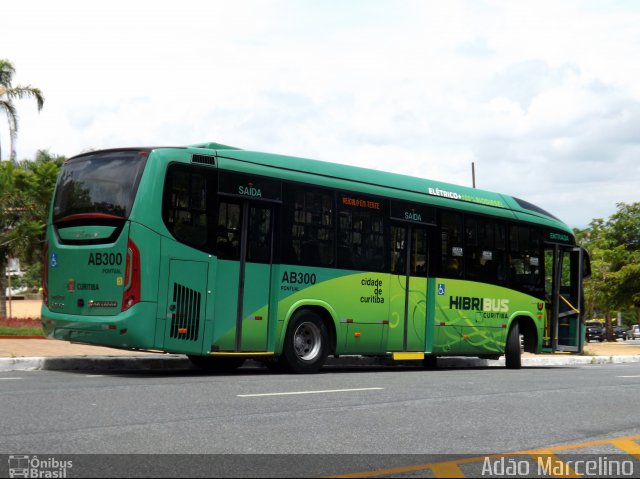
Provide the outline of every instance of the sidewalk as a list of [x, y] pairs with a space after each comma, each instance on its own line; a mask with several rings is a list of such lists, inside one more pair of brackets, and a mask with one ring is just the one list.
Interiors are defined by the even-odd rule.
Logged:
[[[77, 344], [65, 341], [42, 339], [0, 339], [0, 371], [45, 369], [50, 370], [165, 369], [191, 369], [190, 361], [183, 355], [130, 351], [96, 346]], [[614, 343], [590, 343], [585, 345], [585, 355], [555, 354], [535, 355], [523, 354], [523, 366], [561, 366], [587, 364], [621, 363], [640, 362], [640, 345], [626, 342]], [[474, 358], [451, 357], [439, 359], [439, 367], [481, 367], [504, 366], [504, 357], [497, 361]], [[377, 366], [392, 363], [383, 360], [353, 356], [348, 356], [337, 359], [328, 358], [327, 365], [358, 366]]]
[[43, 339], [8, 339], [0, 338], [0, 358], [33, 357], [51, 357], [74, 356], [78, 357], [87, 356], [149, 356], [151, 353], [122, 350], [106, 347], [78, 344], [65, 341]]
[[185, 356], [181, 355], [132, 351], [96, 346], [72, 343], [66, 341], [43, 339], [10, 339], [0, 338], [0, 371], [29, 370], [104, 370], [177, 369], [191, 368], [191, 363]]

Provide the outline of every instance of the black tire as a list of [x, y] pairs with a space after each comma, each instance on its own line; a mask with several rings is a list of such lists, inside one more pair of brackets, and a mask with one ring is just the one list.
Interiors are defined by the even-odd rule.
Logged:
[[505, 352], [505, 366], [509, 369], [521, 369], [521, 353], [520, 340], [519, 327], [517, 322], [514, 322], [509, 331], [507, 338]]
[[423, 362], [423, 367], [426, 369], [437, 369], [438, 357], [434, 355], [425, 355]]
[[229, 372], [239, 368], [243, 365], [246, 359], [238, 357], [203, 356], [187, 355], [192, 364], [196, 367], [209, 372]]
[[325, 363], [329, 350], [329, 336], [327, 328], [322, 319], [317, 313], [311, 310], [300, 310], [294, 315], [289, 324], [285, 338], [282, 355], [280, 361], [283, 367], [290, 372], [297, 373], [313, 373], [318, 371]]

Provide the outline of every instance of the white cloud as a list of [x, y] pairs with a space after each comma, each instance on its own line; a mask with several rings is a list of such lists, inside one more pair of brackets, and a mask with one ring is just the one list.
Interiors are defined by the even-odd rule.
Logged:
[[[19, 157], [30, 157], [41, 147], [69, 156], [89, 148], [150, 144], [159, 145], [217, 141], [235, 146], [353, 164], [470, 185], [472, 161], [476, 162], [479, 186], [519, 196], [538, 204], [574, 225], [585, 225], [591, 218], [612, 214], [618, 201], [637, 202], [640, 98], [640, 32], [640, 4], [618, 2], [610, 9], [592, 1], [461, 1], [412, 0], [296, 1], [220, 1], [141, 4], [120, 0], [94, 5], [79, 1], [21, 0], [2, 8], [9, 19], [0, 31], [1, 55], [16, 63], [18, 83], [30, 83], [41, 88], [47, 100], [40, 115], [29, 101], [18, 102], [21, 121], [18, 148]], [[0, 123], [3, 156], [8, 154], [8, 130]]]

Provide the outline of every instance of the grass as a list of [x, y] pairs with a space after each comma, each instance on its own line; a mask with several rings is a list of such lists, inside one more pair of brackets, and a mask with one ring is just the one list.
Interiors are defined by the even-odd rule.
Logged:
[[0, 317], [0, 336], [14, 336], [18, 337], [29, 336], [44, 336], [39, 318], [12, 318]]

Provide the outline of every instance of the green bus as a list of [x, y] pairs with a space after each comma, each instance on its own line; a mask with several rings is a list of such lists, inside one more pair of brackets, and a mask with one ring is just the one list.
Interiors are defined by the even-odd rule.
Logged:
[[231, 370], [250, 358], [297, 373], [315, 372], [332, 356], [356, 355], [385, 357], [397, 361], [422, 361], [426, 367], [435, 367], [439, 356], [471, 356], [496, 359], [505, 354], [506, 368], [521, 368], [521, 353], [582, 352], [584, 341], [582, 282], [590, 271], [588, 254], [577, 245], [571, 229], [540, 207], [510, 196], [418, 178], [314, 160], [244, 150], [214, 143], [181, 147], [111, 149], [80, 154], [64, 162], [54, 193], [46, 236], [43, 327], [49, 338], [120, 348], [186, 354], [197, 367]]

